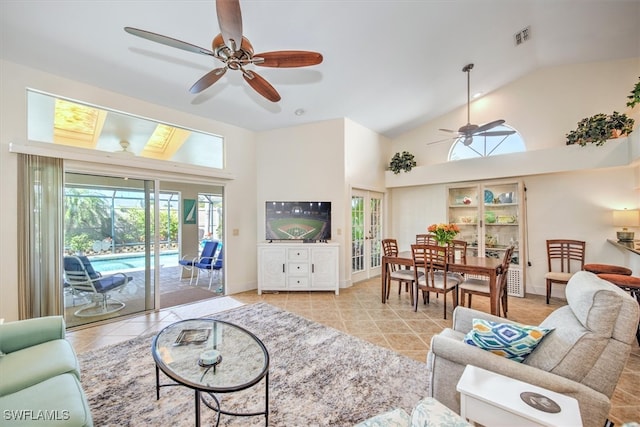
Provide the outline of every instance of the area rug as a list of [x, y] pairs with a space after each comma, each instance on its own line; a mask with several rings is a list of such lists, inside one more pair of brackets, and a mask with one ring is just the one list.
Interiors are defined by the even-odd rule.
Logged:
[[[402, 355], [264, 303], [243, 306], [211, 316], [243, 327], [252, 332], [263, 341], [270, 354], [269, 399], [269, 426], [303, 426], [349, 426], [392, 408], [400, 407], [410, 412], [412, 407], [428, 393], [426, 365]], [[83, 387], [87, 394], [96, 426], [194, 426], [194, 391], [182, 386], [161, 388], [160, 401], [155, 397], [155, 365], [150, 352], [153, 335], [147, 335], [122, 343], [80, 354]], [[228, 410], [257, 411], [264, 407], [264, 381], [243, 392], [220, 395], [223, 407]], [[245, 418], [222, 415], [220, 426], [265, 426], [264, 416]], [[202, 405], [202, 425], [215, 424], [214, 412]], [[166, 383], [169, 379], [161, 375], [161, 380]]]

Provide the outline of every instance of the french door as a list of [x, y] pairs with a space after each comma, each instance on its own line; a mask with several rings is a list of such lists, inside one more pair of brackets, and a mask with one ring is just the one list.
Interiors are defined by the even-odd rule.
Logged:
[[355, 189], [352, 191], [351, 206], [351, 279], [354, 283], [380, 274], [382, 253], [381, 246], [383, 227], [383, 193]]

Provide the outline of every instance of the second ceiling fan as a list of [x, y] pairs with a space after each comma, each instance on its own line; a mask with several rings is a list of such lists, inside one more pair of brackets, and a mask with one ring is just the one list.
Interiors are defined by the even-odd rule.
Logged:
[[320, 64], [324, 57], [319, 53], [310, 51], [288, 50], [267, 52], [255, 54], [252, 46], [248, 39], [243, 36], [242, 19], [239, 0], [216, 0], [216, 6], [217, 18], [221, 33], [213, 38], [211, 50], [163, 35], [131, 27], [125, 27], [125, 32], [159, 43], [191, 52], [211, 56], [223, 62], [224, 66], [212, 70], [199, 79], [190, 89], [190, 93], [198, 93], [213, 85], [225, 74], [228, 69], [241, 71], [244, 79], [255, 91], [270, 101], [277, 102], [282, 98], [274, 87], [256, 72], [245, 67], [252, 64], [257, 66], [282, 68], [304, 67]]
[[[492, 129], [505, 123], [505, 120], [500, 119], [482, 125], [472, 124], [470, 120], [470, 72], [473, 68], [475, 64], [471, 63], [463, 67], [462, 71], [467, 73], [467, 124], [463, 125], [456, 131], [448, 129], [438, 129], [441, 131], [458, 134], [452, 139], [463, 138], [462, 141], [465, 146], [471, 145], [474, 136], [483, 136], [487, 137], [496, 136], [507, 136], [516, 133], [512, 130], [505, 130], [489, 131]], [[443, 140], [435, 141], [430, 144], [446, 141], [452, 138], [448, 138]]]

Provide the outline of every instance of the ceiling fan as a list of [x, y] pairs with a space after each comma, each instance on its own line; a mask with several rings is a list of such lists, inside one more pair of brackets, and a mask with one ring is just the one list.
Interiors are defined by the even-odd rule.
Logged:
[[252, 46], [248, 39], [243, 36], [242, 20], [239, 0], [216, 0], [216, 6], [217, 18], [221, 33], [214, 37], [212, 43], [212, 50], [207, 49], [163, 35], [131, 27], [125, 27], [124, 31], [148, 40], [195, 53], [211, 56], [221, 61], [225, 65], [212, 70], [202, 77], [190, 88], [190, 92], [196, 94], [215, 84], [225, 74], [228, 69], [241, 71], [244, 79], [255, 91], [270, 101], [278, 102], [281, 98], [275, 88], [255, 71], [247, 69], [246, 66], [253, 64], [258, 66], [282, 68], [304, 67], [320, 64], [324, 57], [319, 53], [310, 51], [288, 50], [267, 52], [255, 54]]
[[[475, 64], [471, 63], [463, 67], [462, 71], [467, 73], [467, 124], [462, 126], [456, 131], [448, 129], [438, 129], [441, 131], [458, 134], [452, 138], [453, 139], [463, 138], [462, 142], [465, 146], [469, 146], [473, 141], [473, 136], [507, 136], [516, 133], [512, 130], [498, 131], [489, 131], [492, 129], [505, 123], [505, 120], [497, 120], [481, 125], [471, 124], [470, 117], [470, 72], [473, 68]], [[452, 139], [450, 137], [445, 139], [436, 141], [429, 143], [429, 145]]]

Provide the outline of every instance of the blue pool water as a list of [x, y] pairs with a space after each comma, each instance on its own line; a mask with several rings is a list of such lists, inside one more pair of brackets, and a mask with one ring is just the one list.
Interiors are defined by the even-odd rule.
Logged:
[[[91, 259], [91, 263], [94, 269], [99, 272], [112, 271], [117, 271], [133, 269], [140, 269], [145, 267], [145, 259], [144, 255], [130, 254], [132, 255], [122, 255], [111, 257], [99, 257]], [[165, 267], [178, 265], [179, 256], [177, 252], [160, 253], [160, 264]]]

